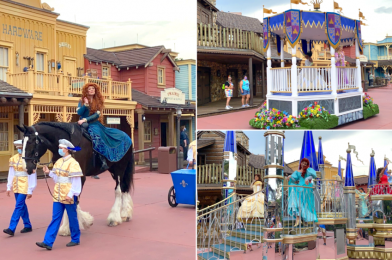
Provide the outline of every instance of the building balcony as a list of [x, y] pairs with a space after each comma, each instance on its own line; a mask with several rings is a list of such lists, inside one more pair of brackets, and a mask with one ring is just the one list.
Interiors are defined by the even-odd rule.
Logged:
[[258, 53], [263, 54], [263, 42], [261, 36], [255, 32], [245, 31], [239, 29], [231, 28], [223, 28], [220, 26], [216, 25], [197, 23], [197, 45], [201, 47], [216, 48], [224, 48], [235, 49], [252, 50]]
[[110, 77], [107, 79], [98, 79], [90, 78], [86, 76], [82, 77], [67, 76], [62, 73], [55, 74], [51, 73], [38, 72], [28, 68], [28, 71], [21, 73], [13, 73], [7, 72], [7, 82], [12, 85], [22, 90], [32, 94], [40, 94], [54, 96], [81, 97], [82, 93], [82, 88], [87, 83], [94, 83], [100, 86], [102, 94], [106, 99], [113, 100], [132, 100], [131, 81], [130, 79], [126, 82], [113, 81]]
[[392, 60], [392, 55], [390, 56], [378, 56], [377, 59], [380, 60]]

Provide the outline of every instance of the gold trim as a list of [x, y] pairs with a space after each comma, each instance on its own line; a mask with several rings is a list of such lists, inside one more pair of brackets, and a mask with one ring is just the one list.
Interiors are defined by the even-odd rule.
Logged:
[[284, 231], [283, 230], [283, 228], [263, 228], [263, 231], [272, 232]]
[[271, 60], [271, 58], [267, 57], [267, 60]]
[[263, 239], [263, 242], [282, 242], [283, 240], [283, 238], [279, 238], [281, 239]]
[[221, 189], [231, 189], [236, 190], [236, 188], [234, 187], [221, 187]]
[[392, 200], [392, 195], [372, 195], [370, 196], [372, 200]]
[[368, 224], [364, 224], [356, 223], [357, 228], [373, 228], [373, 224], [369, 223]]
[[279, 67], [275, 68], [271, 68], [271, 70], [277, 70], [288, 69], [292, 70], [291, 69], [290, 67]]
[[297, 68], [332, 68], [329, 66], [297, 66]]
[[272, 178], [283, 179], [284, 181], [284, 177], [279, 175], [268, 175], [264, 176], [264, 179]]
[[320, 260], [348, 260], [349, 259], [348, 256], [343, 257], [334, 259], [317, 259]]
[[356, 228], [352, 229], [350, 228], [346, 228], [346, 232], [347, 231], [357, 232], [357, 229]]
[[310, 235], [295, 236], [291, 237], [283, 237], [283, 243], [286, 244], [294, 244], [304, 242], [313, 241], [317, 239], [317, 234], [312, 234]]
[[[319, 92], [332, 92], [332, 90], [318, 90], [316, 91], [297, 91], [300, 93], [304, 93]], [[270, 92], [272, 92], [271, 90]]]
[[358, 87], [354, 88], [349, 88], [341, 89], [337, 89], [337, 92], [347, 90], [358, 89]]
[[284, 169], [284, 166], [276, 165], [266, 165], [265, 164], [264, 169], [267, 168], [273, 168]]
[[339, 224], [343, 224], [347, 223], [347, 218], [335, 219], [319, 218], [318, 219], [318, 224], [331, 225]]
[[274, 134], [283, 136], [283, 138], [285, 138], [284, 131], [283, 132], [277, 131], [273, 131], [273, 130], [271, 131], [267, 131], [264, 133], [264, 137], [268, 136], [266, 135], [270, 135]]
[[355, 192], [356, 188], [352, 186], [346, 186], [345, 185], [344, 190], [354, 190]]

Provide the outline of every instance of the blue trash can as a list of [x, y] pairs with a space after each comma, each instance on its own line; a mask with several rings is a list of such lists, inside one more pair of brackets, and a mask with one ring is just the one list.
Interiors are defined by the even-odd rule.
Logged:
[[[196, 169], [181, 169], [171, 173], [173, 184], [174, 185], [175, 199], [176, 204], [181, 204], [196, 205]], [[170, 202], [170, 193], [173, 192], [172, 189], [169, 192], [169, 205], [173, 206]]]

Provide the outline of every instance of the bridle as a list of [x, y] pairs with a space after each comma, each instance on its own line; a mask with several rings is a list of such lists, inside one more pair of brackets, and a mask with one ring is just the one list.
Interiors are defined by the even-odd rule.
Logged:
[[34, 126], [32, 126], [30, 127], [34, 130], [34, 134], [36, 138], [35, 142], [34, 153], [34, 157], [22, 157], [22, 159], [27, 160], [32, 160], [32, 162], [35, 166], [36, 164], [36, 170], [39, 165], [49, 165], [52, 163], [52, 159], [49, 163], [40, 163], [40, 159], [39, 155], [38, 150], [39, 143], [42, 143], [43, 141], [39, 136], [38, 132], [37, 131]]

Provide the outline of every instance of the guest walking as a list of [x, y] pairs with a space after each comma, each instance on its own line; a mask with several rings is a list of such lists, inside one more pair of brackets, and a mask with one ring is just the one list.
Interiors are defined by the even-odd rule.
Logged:
[[249, 85], [249, 81], [247, 80], [247, 76], [244, 76], [243, 80], [241, 81], [240, 86], [242, 97], [242, 108], [247, 107], [249, 107], [250, 91]]
[[188, 149], [189, 142], [189, 138], [186, 132], [186, 128], [185, 126], [181, 126], [180, 141], [180, 145], [183, 149], [183, 160], [185, 160], [187, 159]]
[[229, 74], [228, 79], [228, 80], [229, 81], [225, 82], [225, 94], [227, 99], [226, 104], [226, 109], [229, 109], [234, 108], [229, 105], [230, 100], [233, 95], [233, 91], [234, 87], [233, 85], [231, 76]]

